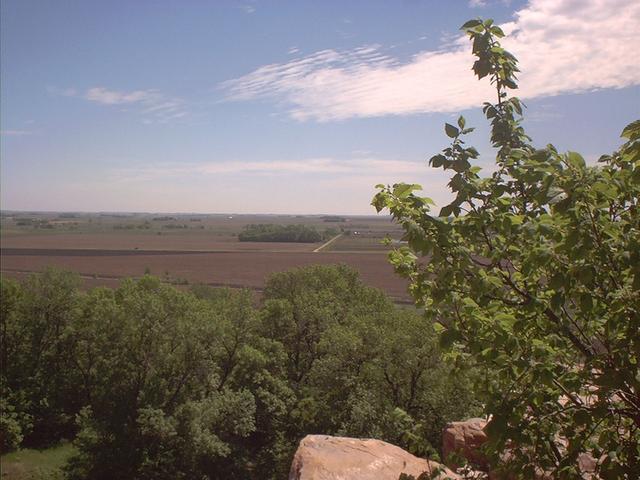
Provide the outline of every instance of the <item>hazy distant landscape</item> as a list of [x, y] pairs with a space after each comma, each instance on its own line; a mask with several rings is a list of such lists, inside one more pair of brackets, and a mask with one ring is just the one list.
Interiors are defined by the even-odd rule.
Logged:
[[[268, 275], [291, 268], [314, 264], [345, 264], [356, 268], [365, 283], [381, 289], [397, 301], [407, 302], [406, 282], [394, 274], [385, 254], [392, 248], [382, 242], [387, 238], [398, 244], [402, 235], [401, 229], [386, 216], [281, 215], [103, 213], [48, 213], [3, 212], [0, 225], [2, 274], [18, 278], [53, 266], [78, 272], [87, 286], [116, 286], [122, 278], [138, 277], [150, 272], [169, 283], [180, 285], [202, 284], [261, 290]], [[259, 224], [290, 226], [303, 225], [324, 235], [321, 241], [312, 243], [239, 241], [238, 237], [248, 226]]]

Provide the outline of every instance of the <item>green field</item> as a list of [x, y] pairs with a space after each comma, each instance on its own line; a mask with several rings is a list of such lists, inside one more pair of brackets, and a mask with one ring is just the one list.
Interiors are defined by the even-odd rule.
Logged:
[[36, 480], [55, 479], [62, 478], [62, 467], [68, 459], [73, 454], [74, 449], [70, 443], [66, 443], [42, 450], [23, 449], [0, 456], [1, 472], [1, 476], [3, 480]]

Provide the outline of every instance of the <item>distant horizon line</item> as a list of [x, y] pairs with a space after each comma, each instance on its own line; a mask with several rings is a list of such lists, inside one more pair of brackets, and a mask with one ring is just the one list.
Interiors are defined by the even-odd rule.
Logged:
[[0, 214], [14, 213], [31, 214], [80, 214], [84, 215], [93, 214], [148, 215], [170, 215], [185, 216], [189, 215], [242, 216], [288, 216], [293, 217], [300, 216], [313, 217], [332, 216], [355, 217], [370, 217], [391, 216], [383, 213], [374, 214], [320, 213], [261, 213], [213, 212], [182, 212], [154, 211], [115, 211], [105, 210], [88, 211], [76, 210], [31, 210], [27, 209], [23, 210], [15, 209], [0, 209]]

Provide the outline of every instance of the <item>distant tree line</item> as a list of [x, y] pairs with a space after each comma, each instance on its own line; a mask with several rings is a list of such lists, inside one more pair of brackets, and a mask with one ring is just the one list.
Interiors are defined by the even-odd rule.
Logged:
[[19, 217], [14, 219], [17, 226], [30, 226], [36, 228], [54, 229], [54, 225], [47, 220], [43, 219], [26, 217]]
[[188, 225], [184, 224], [166, 224], [161, 226], [164, 229], [188, 229], [189, 227]]
[[344, 217], [338, 216], [323, 216], [322, 218], [324, 222], [339, 223], [343, 223], [347, 221], [348, 220]]
[[197, 286], [183, 292], [151, 276], [126, 281], [117, 289], [98, 288], [82, 292], [77, 275], [51, 270], [20, 283], [2, 278], [1, 334], [2, 450], [46, 446], [65, 438], [73, 440], [76, 452], [64, 469], [67, 479], [167, 479], [190, 478], [229, 479], [285, 479], [297, 443], [308, 432], [386, 439], [420, 455], [438, 450], [442, 426], [448, 421], [475, 414], [478, 408], [471, 388], [474, 372], [452, 375], [452, 367], [442, 359], [431, 324], [413, 309], [395, 307], [382, 292], [362, 284], [356, 272], [344, 266], [316, 266], [273, 275], [267, 282], [262, 305], [257, 308], [250, 292]]
[[151, 225], [149, 222], [145, 221], [144, 223], [140, 224], [135, 224], [131, 223], [127, 224], [117, 224], [113, 225], [113, 229], [116, 230], [132, 230], [136, 229], [145, 230], [151, 229]]
[[251, 224], [246, 226], [242, 232], [238, 234], [239, 241], [266, 242], [287, 242], [310, 243], [318, 242], [335, 234], [334, 230], [328, 229], [321, 233], [314, 227], [301, 224], [289, 225], [265, 224]]

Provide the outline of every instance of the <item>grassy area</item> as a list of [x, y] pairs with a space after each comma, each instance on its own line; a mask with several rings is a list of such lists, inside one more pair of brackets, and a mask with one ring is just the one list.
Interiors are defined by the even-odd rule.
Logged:
[[20, 450], [0, 456], [1, 474], [2, 480], [30, 480], [61, 479], [62, 475], [61, 468], [73, 453], [74, 449], [70, 443], [66, 443], [42, 450], [36, 450], [28, 449]]

